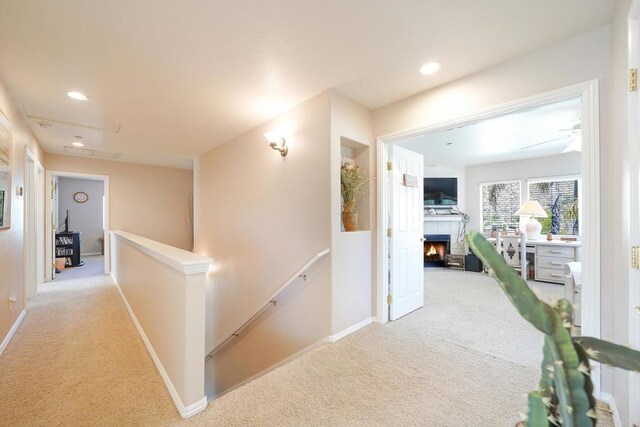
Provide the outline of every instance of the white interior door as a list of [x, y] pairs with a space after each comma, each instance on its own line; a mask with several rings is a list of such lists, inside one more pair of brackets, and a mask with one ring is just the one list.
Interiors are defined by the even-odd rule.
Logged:
[[390, 244], [390, 296], [389, 300], [390, 310], [390, 320], [395, 320], [424, 305], [424, 285], [423, 236], [424, 220], [423, 195], [423, 155], [391, 144], [389, 148], [389, 156], [392, 163], [390, 192], [391, 198], [390, 226], [391, 230]]

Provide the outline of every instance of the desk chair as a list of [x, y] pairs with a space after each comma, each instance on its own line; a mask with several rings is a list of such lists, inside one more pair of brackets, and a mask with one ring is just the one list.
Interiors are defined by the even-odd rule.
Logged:
[[574, 326], [581, 326], [581, 299], [582, 293], [581, 266], [581, 262], [570, 262], [565, 265], [565, 298], [573, 305], [574, 311], [574, 318], [573, 320]]
[[521, 233], [520, 236], [512, 235], [507, 235], [505, 236], [498, 234], [496, 241], [496, 250], [501, 253], [506, 262], [515, 269], [520, 271], [522, 278], [526, 281], [528, 278], [528, 267], [529, 263], [526, 256], [526, 248], [527, 238], [526, 233]]

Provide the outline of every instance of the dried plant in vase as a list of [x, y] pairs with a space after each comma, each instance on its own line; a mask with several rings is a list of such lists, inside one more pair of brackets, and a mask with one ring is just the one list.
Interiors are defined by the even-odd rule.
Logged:
[[358, 216], [357, 209], [357, 205], [363, 195], [369, 179], [365, 173], [354, 163], [343, 160], [341, 168], [341, 192], [343, 204], [342, 219], [345, 231], [355, 231], [357, 228], [357, 222]]

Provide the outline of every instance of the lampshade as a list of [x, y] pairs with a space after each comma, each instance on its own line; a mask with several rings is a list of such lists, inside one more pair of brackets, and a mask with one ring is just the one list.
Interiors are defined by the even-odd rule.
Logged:
[[534, 200], [529, 200], [524, 203], [521, 207], [516, 213], [516, 215], [528, 215], [534, 217], [545, 217], [543, 218], [549, 217], [545, 211], [538, 201]]

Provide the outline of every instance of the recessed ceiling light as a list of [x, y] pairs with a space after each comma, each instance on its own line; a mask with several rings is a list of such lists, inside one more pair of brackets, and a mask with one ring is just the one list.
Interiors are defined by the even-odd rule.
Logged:
[[87, 101], [88, 99], [85, 95], [79, 92], [73, 91], [69, 91], [71, 92], [67, 92], [67, 96], [68, 96], [73, 99], [83, 101]]
[[421, 74], [426, 75], [430, 75], [435, 73], [440, 70], [441, 66], [442, 65], [438, 62], [430, 62], [421, 66], [420, 71]]
[[77, 147], [84, 147], [84, 144], [81, 142], [76, 141], [71, 144]]

